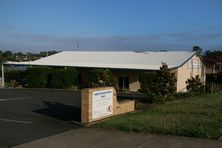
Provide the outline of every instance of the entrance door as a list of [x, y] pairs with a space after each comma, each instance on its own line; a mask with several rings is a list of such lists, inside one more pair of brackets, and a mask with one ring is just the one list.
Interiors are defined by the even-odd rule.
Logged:
[[125, 76], [120, 76], [119, 79], [119, 89], [124, 91], [125, 90], [129, 90], [129, 77]]

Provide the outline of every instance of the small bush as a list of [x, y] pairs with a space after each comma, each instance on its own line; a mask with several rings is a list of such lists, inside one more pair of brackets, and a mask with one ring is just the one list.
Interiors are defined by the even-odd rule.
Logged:
[[116, 79], [115, 77], [110, 70], [106, 69], [94, 69], [90, 71], [89, 83], [91, 87], [109, 86], [111, 86], [116, 87]]
[[197, 95], [202, 93], [203, 91], [203, 86], [201, 80], [198, 75], [194, 78], [195, 77], [193, 77], [187, 80], [186, 83], [187, 84], [186, 88], [188, 92], [194, 95]]

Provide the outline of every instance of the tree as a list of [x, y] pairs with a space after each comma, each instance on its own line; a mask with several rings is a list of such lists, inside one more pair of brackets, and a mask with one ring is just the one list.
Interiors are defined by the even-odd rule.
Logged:
[[205, 56], [208, 57], [212, 58], [221, 59], [222, 57], [222, 51], [218, 50], [208, 50], [205, 52]]
[[157, 83], [159, 83], [159, 88], [158, 93], [161, 97], [166, 98], [170, 96], [170, 95], [176, 91], [176, 81], [177, 81], [174, 73], [171, 73], [170, 69], [168, 69], [168, 67], [166, 63], [162, 63], [162, 66], [161, 66], [159, 71], [156, 72], [157, 78]]
[[1, 65], [4, 61], [4, 59], [2, 55], [3, 53], [0, 49], [0, 63]]
[[4, 52], [3, 52], [2, 56], [6, 58], [12, 58], [10, 57], [14, 54], [10, 51], [8, 50]]
[[154, 72], [144, 73], [141, 77], [141, 88], [142, 92], [146, 93], [148, 97], [152, 99], [151, 102], [159, 102], [159, 103], [163, 102], [169, 97], [176, 92], [176, 81], [177, 81], [174, 73], [172, 73], [170, 69], [169, 70], [167, 64], [163, 63], [162, 64], [162, 65], [158, 71]]
[[199, 53], [202, 53], [202, 48], [199, 47], [201, 46], [193, 46], [192, 50]]

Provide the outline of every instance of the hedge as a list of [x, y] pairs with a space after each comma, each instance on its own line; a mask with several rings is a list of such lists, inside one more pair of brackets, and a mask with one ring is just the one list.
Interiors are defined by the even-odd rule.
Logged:
[[27, 68], [27, 81], [28, 87], [35, 88], [42, 88], [46, 87], [46, 86], [48, 82], [48, 77], [50, 73], [52, 70], [52, 68], [46, 67], [29, 67], [31, 68]]
[[67, 69], [56, 69], [52, 70], [52, 71], [49, 77], [49, 87], [52, 88], [71, 88], [69, 87], [73, 86], [77, 84], [77, 74], [76, 70], [72, 68], [73, 69], [69, 68], [65, 68]]
[[45, 88], [43, 87], [50, 88], [60, 88], [64, 89], [66, 88], [70, 88], [73, 86], [77, 85], [77, 72], [75, 68], [59, 68], [45, 67], [41, 67], [37, 66], [39, 67], [31, 67], [27, 69], [27, 81], [28, 87], [35, 88]]

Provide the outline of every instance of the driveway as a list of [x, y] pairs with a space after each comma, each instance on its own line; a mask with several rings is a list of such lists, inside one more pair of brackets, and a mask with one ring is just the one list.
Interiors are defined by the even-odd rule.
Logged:
[[67, 131], [73, 129], [79, 128], [80, 127], [70, 122], [72, 121], [80, 121], [80, 98], [81, 94], [77, 91], [57, 90], [31, 89], [0, 89], [0, 147], [9, 147], [21, 144], [35, 140], [53, 135]]

